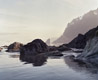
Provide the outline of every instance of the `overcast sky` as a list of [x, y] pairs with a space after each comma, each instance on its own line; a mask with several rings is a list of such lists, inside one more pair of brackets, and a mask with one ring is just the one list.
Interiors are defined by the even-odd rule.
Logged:
[[60, 36], [64, 31], [66, 27], [68, 22], [69, 22], [74, 18], [78, 17], [91, 10], [97, 9], [98, 7], [98, 0], [0, 0], [0, 44], [2, 43], [7, 44], [5, 43], [10, 43], [15, 41], [22, 42], [27, 42], [31, 41], [36, 38], [40, 38], [44, 40], [48, 39], [49, 38], [56, 38]]

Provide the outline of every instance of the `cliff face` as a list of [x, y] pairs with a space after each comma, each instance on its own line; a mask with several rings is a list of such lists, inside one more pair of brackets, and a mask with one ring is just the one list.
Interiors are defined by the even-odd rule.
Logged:
[[97, 64], [98, 66], [98, 29], [97, 31], [93, 33], [88, 41], [84, 50], [83, 53], [80, 54], [80, 55], [76, 57], [76, 59], [84, 62], [89, 62], [95, 64]]
[[56, 43], [54, 44], [58, 43], [67, 43], [74, 39], [74, 37], [75, 37], [79, 34], [83, 34], [87, 32], [89, 30], [93, 28], [95, 28], [93, 27], [98, 25], [98, 9], [96, 10], [94, 10], [87, 13], [83, 16], [81, 17], [75, 18], [77, 19], [72, 20], [72, 22], [68, 23], [67, 27], [64, 32], [62, 36], [57, 39], [57, 40], [52, 43]]

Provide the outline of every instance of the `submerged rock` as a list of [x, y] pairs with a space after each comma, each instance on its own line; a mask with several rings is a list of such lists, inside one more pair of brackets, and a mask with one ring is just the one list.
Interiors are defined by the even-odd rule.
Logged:
[[8, 46], [7, 52], [19, 52], [23, 45], [24, 44], [17, 42], [15, 42], [11, 44]]
[[77, 55], [76, 60], [85, 62], [89, 62], [95, 64], [97, 64], [98, 66], [98, 30], [94, 32], [93, 32], [91, 36], [90, 37], [90, 38], [87, 42], [86, 46], [83, 52], [84, 53], [81, 53], [78, 57]]
[[55, 46], [48, 46], [49, 51], [56, 51], [57, 49], [57, 47]]

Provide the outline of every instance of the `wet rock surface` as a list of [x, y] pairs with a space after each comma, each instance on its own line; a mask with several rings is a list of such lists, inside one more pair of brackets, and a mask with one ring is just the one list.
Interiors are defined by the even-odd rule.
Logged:
[[93, 31], [92, 36], [90, 36], [89, 40], [88, 40], [85, 48], [83, 52], [84, 53], [82, 53], [76, 57], [76, 59], [77, 61], [88, 62], [93, 64], [97, 66], [98, 66], [98, 30], [94, 32]]
[[20, 52], [21, 47], [22, 49], [23, 44], [18, 42], [15, 42], [11, 44], [8, 46], [7, 52]]

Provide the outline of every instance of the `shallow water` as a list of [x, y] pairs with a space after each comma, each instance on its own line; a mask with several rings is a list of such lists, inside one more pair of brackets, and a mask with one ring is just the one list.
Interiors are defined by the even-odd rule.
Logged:
[[43, 65], [40, 65], [34, 66], [34, 64], [28, 64], [28, 63], [26, 64], [25, 62], [21, 62], [19, 59], [19, 53], [9, 53], [1, 52], [0, 55], [0, 80], [98, 80], [98, 76], [97, 72], [98, 70], [96, 68], [92, 68], [80, 65], [75, 62], [74, 62], [68, 58], [62, 57], [51, 57], [46, 60]]

